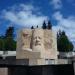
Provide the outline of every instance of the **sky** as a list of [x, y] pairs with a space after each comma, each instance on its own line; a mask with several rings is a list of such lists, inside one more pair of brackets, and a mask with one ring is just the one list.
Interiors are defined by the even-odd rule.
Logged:
[[10, 26], [14, 26], [15, 28], [15, 30], [23, 28], [27, 28], [32, 26], [32, 24], [35, 28], [38, 24], [39, 27], [41, 27], [44, 20], [46, 21], [46, 24], [48, 20], [50, 20], [52, 24], [52, 27], [53, 31], [57, 32], [60, 28], [60, 30], [64, 30], [66, 33], [66, 34], [70, 40], [71, 41], [74, 43], [75, 43], [75, 0], [0, 0], [0, 35], [3, 35], [4, 34], [6, 29]]

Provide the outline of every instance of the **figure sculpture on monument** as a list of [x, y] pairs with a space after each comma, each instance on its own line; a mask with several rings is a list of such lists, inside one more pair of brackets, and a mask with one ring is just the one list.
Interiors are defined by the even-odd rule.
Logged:
[[44, 50], [44, 35], [43, 31], [42, 31], [39, 29], [40, 30], [36, 29], [33, 31], [33, 34], [32, 45], [32, 49], [33, 51], [37, 51], [42, 52], [40, 51]]
[[48, 59], [57, 59], [57, 52], [56, 43], [56, 39], [54, 35], [53, 37], [53, 33], [52, 30], [44, 29], [46, 30], [37, 28], [35, 29], [25, 29], [20, 32], [22, 33], [19, 33], [19, 34], [18, 38], [19, 36], [17, 43], [17, 54], [16, 58], [19, 59], [28, 59], [29, 60], [29, 64], [37, 64], [35, 65], [40, 64], [45, 64], [45, 60]]

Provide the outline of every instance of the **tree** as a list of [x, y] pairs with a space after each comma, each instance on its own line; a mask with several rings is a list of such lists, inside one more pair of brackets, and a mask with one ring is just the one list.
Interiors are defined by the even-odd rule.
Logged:
[[6, 31], [5, 36], [6, 38], [10, 37], [13, 38], [14, 28], [15, 27], [9, 27]]
[[48, 21], [48, 24], [47, 29], [52, 29], [52, 25], [50, 21]]
[[16, 41], [14, 39], [14, 35], [13, 37], [14, 33], [14, 27], [10, 27], [6, 30], [5, 37], [5, 50], [15, 50], [16, 48]]
[[14, 39], [14, 35], [13, 37], [14, 33], [14, 27], [9, 27], [6, 31], [5, 35], [4, 36], [0, 36], [0, 50], [4, 51], [4, 52], [9, 50], [13, 51], [11, 50], [16, 50], [16, 41]]
[[64, 31], [61, 32], [60, 30], [57, 34], [57, 45], [58, 51], [62, 52], [66, 52], [73, 51], [73, 45], [69, 40]]
[[12, 38], [11, 40], [11, 36], [10, 38], [6, 38], [5, 43], [5, 50], [15, 50], [16, 48], [16, 40], [15, 42]]
[[3, 46], [3, 41], [0, 37], [0, 50], [4, 49], [2, 48]]
[[37, 27], [38, 29], [38, 24]]
[[72, 42], [69, 42], [68, 49], [69, 51], [73, 50], [74, 47], [73, 46]]
[[48, 28], [47, 27], [45, 22], [44, 20], [42, 27], [44, 29]]
[[33, 25], [31, 28], [32, 29], [34, 29]]
[[3, 51], [5, 50], [5, 40], [4, 36], [0, 36], [0, 50]]

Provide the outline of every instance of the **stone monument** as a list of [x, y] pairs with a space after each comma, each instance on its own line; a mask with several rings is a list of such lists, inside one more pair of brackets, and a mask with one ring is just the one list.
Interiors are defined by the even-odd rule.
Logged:
[[54, 60], [54, 62], [57, 58], [57, 53], [58, 55], [57, 50], [56, 36], [52, 30], [44, 29], [46, 30], [42, 29], [36, 28], [38, 29], [23, 29], [18, 32], [17, 41], [17, 52], [16, 59], [28, 59], [29, 61], [29, 65], [41, 65], [50, 64], [51, 60]]

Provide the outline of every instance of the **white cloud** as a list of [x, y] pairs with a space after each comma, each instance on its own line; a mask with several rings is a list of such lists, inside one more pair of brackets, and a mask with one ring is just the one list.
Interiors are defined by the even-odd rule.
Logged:
[[53, 16], [53, 18], [57, 21], [57, 25], [55, 26], [53, 26], [53, 30], [58, 31], [59, 29], [64, 30], [71, 41], [75, 41], [75, 16], [70, 16], [66, 18], [64, 18], [63, 14], [62, 14], [58, 11], [59, 12], [55, 12]]
[[59, 13], [61, 12], [55, 12], [53, 15], [54, 19], [58, 21], [63, 19], [62, 18], [63, 16]]
[[[16, 6], [16, 5], [12, 7], [11, 6], [11, 10], [9, 7], [9, 11], [5, 10], [2, 12], [2, 18], [6, 20], [10, 20], [9, 21], [14, 23], [15, 24], [28, 27], [29, 26], [33, 26], [31, 25], [35, 26], [38, 25], [42, 25], [43, 21], [48, 19], [48, 17], [46, 16], [40, 15], [36, 15], [39, 14], [38, 8], [35, 9], [35, 7], [31, 5], [27, 5], [21, 4], [18, 6]], [[37, 14], [34, 13], [35, 11], [36, 13]], [[18, 8], [18, 9], [17, 10], [17, 8]]]
[[50, 4], [53, 5], [54, 9], [60, 9], [62, 6], [62, 1], [60, 0], [50, 0]]

